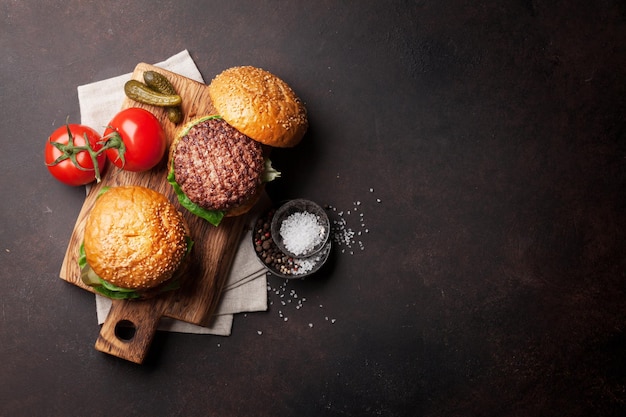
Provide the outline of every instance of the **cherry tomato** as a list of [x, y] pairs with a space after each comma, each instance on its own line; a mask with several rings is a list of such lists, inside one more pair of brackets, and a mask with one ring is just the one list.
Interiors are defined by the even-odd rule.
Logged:
[[[76, 124], [68, 124], [55, 130], [48, 139], [45, 146], [44, 154], [45, 162], [51, 174], [58, 180], [68, 185], [78, 186], [87, 184], [100, 179], [100, 173], [104, 170], [107, 160], [104, 152], [96, 156], [96, 152], [102, 147], [100, 141], [101, 137], [98, 132], [87, 126]], [[97, 162], [96, 170], [94, 166], [94, 157]], [[91, 156], [88, 148], [91, 148], [93, 157]]]
[[106, 150], [106, 154], [111, 162], [121, 169], [135, 172], [149, 170], [161, 161], [165, 153], [167, 145], [165, 133], [159, 120], [149, 111], [141, 108], [127, 108], [115, 115], [105, 131], [104, 136], [109, 143], [115, 140], [110, 137], [117, 131], [122, 142], [119, 146], [110, 147]]

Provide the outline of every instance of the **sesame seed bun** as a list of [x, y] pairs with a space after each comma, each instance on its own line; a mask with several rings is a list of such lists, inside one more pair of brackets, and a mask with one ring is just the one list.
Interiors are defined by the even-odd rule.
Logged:
[[169, 280], [180, 267], [187, 250], [188, 227], [183, 217], [164, 195], [148, 188], [137, 186], [121, 186], [111, 188], [98, 197], [85, 225], [84, 248], [87, 262], [100, 278], [118, 287], [140, 291], [154, 288]]
[[282, 80], [273, 74], [262, 69], [250, 66], [241, 66], [228, 69], [217, 75], [211, 82], [209, 86], [209, 93], [214, 106], [219, 114], [231, 125], [247, 136], [266, 145], [276, 147], [292, 147], [298, 144], [304, 135], [308, 127], [307, 112], [301, 101], [290, 87]]

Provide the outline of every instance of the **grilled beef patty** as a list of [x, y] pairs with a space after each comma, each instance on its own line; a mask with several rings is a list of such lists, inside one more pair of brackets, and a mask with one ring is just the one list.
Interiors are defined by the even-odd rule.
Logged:
[[209, 119], [194, 125], [177, 143], [172, 156], [172, 160], [176, 181], [190, 200], [208, 210], [226, 211], [240, 205], [253, 196], [260, 185], [264, 164], [262, 145], [241, 133], [221, 119]]

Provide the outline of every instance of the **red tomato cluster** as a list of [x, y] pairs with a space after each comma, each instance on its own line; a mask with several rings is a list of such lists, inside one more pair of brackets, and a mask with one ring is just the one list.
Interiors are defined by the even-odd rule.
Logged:
[[90, 146], [96, 152], [102, 148], [100, 135], [92, 128], [76, 124], [68, 124], [55, 130], [49, 138], [45, 148], [45, 161], [51, 174], [60, 181], [66, 184], [76, 186], [83, 185], [93, 182], [104, 168], [106, 163], [106, 153], [99, 153], [94, 159], [86, 149]]
[[46, 143], [44, 155], [46, 164], [51, 174], [60, 181], [69, 185], [83, 185], [100, 180], [100, 176], [106, 166], [107, 160], [122, 169], [135, 172], [149, 170], [159, 163], [165, 153], [167, 145], [165, 133], [158, 119], [150, 112], [141, 108], [128, 108], [115, 115], [107, 127], [102, 138], [93, 128], [76, 124], [68, 124], [55, 130]]

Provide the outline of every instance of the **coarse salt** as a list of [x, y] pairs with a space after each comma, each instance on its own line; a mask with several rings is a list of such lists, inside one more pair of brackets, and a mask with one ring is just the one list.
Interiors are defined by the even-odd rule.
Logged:
[[325, 235], [326, 231], [324, 226], [319, 223], [319, 216], [309, 212], [296, 212], [287, 217], [282, 223], [280, 227], [280, 232], [285, 248], [297, 256], [303, 255], [310, 252], [321, 243]]

